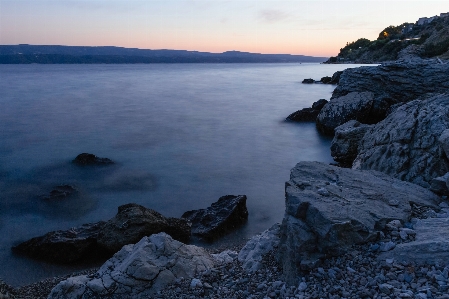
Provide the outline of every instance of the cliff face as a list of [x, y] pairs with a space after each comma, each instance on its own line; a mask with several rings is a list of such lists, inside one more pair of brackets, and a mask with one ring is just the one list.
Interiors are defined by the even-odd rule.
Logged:
[[430, 22], [418, 25], [418, 21], [416, 24], [405, 23], [398, 26], [390, 26], [381, 31], [378, 38], [373, 41], [363, 38], [351, 43], [347, 43], [346, 47], [341, 48], [339, 54], [335, 57], [331, 57], [327, 63], [375, 63], [389, 61], [393, 61], [401, 57], [401, 53], [406, 52], [408, 56], [410, 54], [425, 58], [439, 57], [441, 59], [449, 59], [449, 16], [435, 18]]

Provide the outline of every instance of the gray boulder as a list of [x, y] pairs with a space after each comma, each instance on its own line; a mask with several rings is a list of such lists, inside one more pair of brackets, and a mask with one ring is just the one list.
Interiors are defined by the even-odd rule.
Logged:
[[68, 278], [55, 286], [48, 297], [50, 299], [67, 299], [108, 298], [112, 299], [125, 298], [152, 298], [157, 291], [181, 278], [192, 279], [197, 275], [214, 267], [218, 262], [202, 248], [191, 245], [186, 245], [173, 239], [165, 233], [159, 233], [149, 237], [145, 237], [136, 244], [126, 245], [110, 259], [93, 275], [86, 275]]
[[384, 229], [387, 223], [393, 220], [398, 220], [404, 223], [410, 220], [412, 213], [411, 203], [439, 210], [438, 205], [440, 198], [428, 190], [416, 185], [398, 180], [379, 172], [373, 171], [360, 171], [332, 166], [317, 162], [300, 162], [291, 171], [290, 180], [286, 184], [285, 190], [286, 198], [286, 210], [280, 231], [281, 236], [278, 257], [287, 280], [291, 283], [296, 283], [296, 278], [301, 269], [307, 269], [325, 255], [337, 255], [342, 253], [354, 244], [359, 244], [375, 240], [379, 231]]
[[449, 128], [449, 93], [430, 96], [407, 103], [399, 107], [384, 120], [369, 129], [360, 143], [359, 152], [353, 164], [353, 169], [370, 169], [380, 171], [399, 179], [411, 182], [429, 188], [431, 180], [449, 172], [449, 163], [444, 150], [444, 142], [446, 134], [445, 130]]
[[331, 155], [335, 161], [339, 163], [340, 166], [347, 167], [351, 167], [354, 160], [357, 156], [360, 142], [371, 125], [362, 124], [356, 120], [352, 120], [339, 126], [335, 130], [335, 134], [331, 144]]
[[444, 175], [440, 177], [433, 178], [430, 182], [430, 190], [440, 195], [448, 195], [449, 191], [448, 183], [449, 181], [449, 172]]
[[438, 263], [444, 265], [449, 264], [449, 218], [428, 218], [428, 219], [420, 219], [414, 227], [414, 231], [416, 234], [415, 241], [407, 243], [398, 244], [393, 250], [381, 254], [377, 257], [380, 261], [384, 261], [386, 259], [393, 259], [397, 262], [401, 262], [423, 264], [434, 264]]
[[[414, 60], [409, 62], [403, 60], [384, 64], [377, 66], [367, 66], [356, 68], [347, 69], [341, 74], [339, 83], [333, 93], [331, 100], [328, 105], [335, 105], [335, 107], [326, 107], [321, 111], [317, 121], [317, 126], [323, 133], [332, 135], [335, 127], [342, 124], [347, 121], [354, 119], [358, 120], [363, 123], [372, 124], [376, 123], [384, 119], [390, 106], [395, 104], [408, 102], [428, 93], [439, 93], [446, 92], [449, 88], [449, 81], [446, 76], [449, 72], [449, 64], [443, 64], [431, 63], [425, 60]], [[372, 93], [372, 100], [363, 102], [366, 104], [361, 105], [359, 97], [353, 97], [354, 104], [349, 103], [351, 100], [346, 97], [354, 93], [361, 93], [368, 92]], [[344, 122], [336, 122], [332, 120], [336, 116]], [[346, 102], [343, 104], [336, 104], [342, 100]], [[345, 110], [339, 107], [345, 107]]]
[[240, 195], [236, 196], [232, 195], [227, 195], [219, 198], [219, 200], [206, 209], [194, 210], [185, 212], [181, 217], [191, 222], [192, 224], [191, 230], [193, 235], [204, 239], [208, 241], [212, 241], [222, 236], [244, 224], [248, 218], [248, 211], [246, 205], [247, 195]]
[[351, 120], [356, 120], [362, 123], [375, 123], [377, 119], [375, 120], [372, 119], [372, 111], [374, 103], [374, 94], [371, 92], [353, 92], [341, 97], [332, 99], [331, 99], [321, 110], [316, 119], [317, 128], [322, 132], [328, 135], [333, 135], [335, 128]]
[[188, 242], [191, 234], [190, 225], [185, 219], [167, 218], [155, 211], [136, 204], [131, 203], [119, 207], [117, 215], [108, 221], [106, 223], [98, 235], [97, 240], [99, 246], [108, 251], [114, 253], [121, 249], [124, 245], [136, 243], [145, 236], [149, 236], [157, 233], [164, 232], [170, 235], [175, 239], [182, 242]]

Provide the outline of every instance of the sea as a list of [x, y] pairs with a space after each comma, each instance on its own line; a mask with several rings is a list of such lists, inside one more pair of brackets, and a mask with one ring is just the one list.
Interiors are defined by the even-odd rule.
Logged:
[[[30, 238], [55, 230], [65, 230], [86, 223], [111, 219], [117, 212], [118, 205], [137, 203], [170, 217], [180, 217], [185, 211], [207, 207], [224, 195], [247, 195], [248, 223], [235, 232], [212, 244], [200, 243], [196, 245], [209, 247], [240, 243], [281, 221], [284, 213], [284, 187], [292, 168], [300, 161], [320, 161], [331, 164], [330, 147], [331, 139], [318, 133], [314, 123], [294, 123], [284, 121], [288, 115], [321, 99], [330, 99], [334, 85], [300, 83], [306, 78], [319, 79], [340, 70], [360, 65], [337, 65], [302, 63], [283, 64], [157, 64], [115, 65], [0, 65], [0, 278], [14, 286], [28, 284], [45, 278], [74, 272], [87, 265], [55, 265], [12, 254], [11, 247]], [[79, 153], [90, 153], [113, 160], [115, 164], [109, 167], [79, 168], [71, 162]], [[57, 185], [75, 186], [79, 192], [77, 196], [54, 201], [44, 199]]]

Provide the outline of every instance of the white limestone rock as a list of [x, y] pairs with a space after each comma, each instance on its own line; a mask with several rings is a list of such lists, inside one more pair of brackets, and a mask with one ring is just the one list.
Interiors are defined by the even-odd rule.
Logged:
[[49, 299], [68, 299], [73, 298], [84, 299], [105, 296], [112, 299], [125, 298], [148, 298], [169, 284], [182, 277], [187, 279], [212, 268], [216, 262], [214, 258], [203, 249], [192, 245], [186, 245], [173, 239], [165, 233], [160, 233], [142, 238], [137, 244], [126, 245], [102, 266], [95, 275], [89, 276], [84, 275], [70, 278], [57, 284], [50, 294]]
[[243, 269], [248, 272], [254, 272], [260, 269], [262, 266], [261, 262], [264, 255], [278, 247], [279, 241], [279, 230], [281, 224], [277, 223], [262, 233], [251, 238], [241, 250], [238, 255], [238, 259], [242, 264]]

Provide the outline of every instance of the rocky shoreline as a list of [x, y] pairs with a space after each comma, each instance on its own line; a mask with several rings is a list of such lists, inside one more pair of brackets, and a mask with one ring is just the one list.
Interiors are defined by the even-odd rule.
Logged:
[[[225, 196], [209, 208], [186, 213], [184, 220], [176, 220], [174, 224], [189, 230], [180, 237], [175, 235], [183, 229], [173, 228], [168, 220], [143, 207], [131, 204], [120, 207], [117, 216], [105, 223], [98, 224], [100, 231], [89, 237], [71, 232], [62, 232], [63, 239], [88, 241], [110, 249], [111, 258], [99, 268], [67, 277], [55, 278], [15, 290], [3, 284], [0, 288], [3, 298], [108, 298], [352, 298], [449, 298], [449, 132], [449, 65], [416, 58], [392, 62], [377, 66], [349, 69], [337, 75], [339, 82], [329, 102], [321, 100], [312, 107], [295, 114], [305, 118], [299, 121], [316, 121], [318, 131], [335, 136], [331, 148], [332, 155], [340, 167], [317, 162], [299, 162], [292, 170], [285, 187], [285, 215], [283, 221], [251, 239], [242, 246], [213, 251], [189, 244], [185, 235], [191, 233], [212, 240], [244, 222], [248, 215], [245, 196]], [[150, 221], [140, 216], [152, 214], [155, 231], [141, 229]], [[215, 209], [216, 204], [235, 201], [235, 208]], [[227, 214], [226, 229], [215, 224], [222, 214]], [[47, 251], [49, 236], [38, 239]], [[85, 155], [90, 161], [111, 161]], [[40, 297], [27, 297], [30, 293]]]

